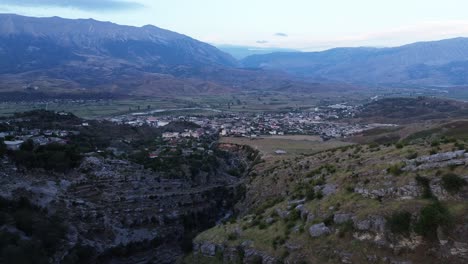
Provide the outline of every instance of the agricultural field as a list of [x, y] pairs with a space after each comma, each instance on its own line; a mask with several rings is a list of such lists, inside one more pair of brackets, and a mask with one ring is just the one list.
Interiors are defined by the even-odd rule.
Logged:
[[187, 108], [197, 106], [191, 102], [179, 99], [155, 98], [145, 99], [147, 98], [130, 98], [132, 99], [118, 100], [88, 100], [84, 101], [76, 100], [53, 100], [45, 102], [6, 102], [0, 103], [0, 116], [6, 116], [18, 112], [22, 112], [41, 109], [53, 111], [65, 111], [73, 113], [79, 117], [86, 118], [96, 118], [142, 111], [160, 109]]
[[[253, 139], [242, 137], [224, 137], [219, 141], [222, 143], [228, 143], [240, 145], [247, 145], [261, 152], [264, 158], [281, 159], [285, 157], [290, 157], [300, 155], [307, 155], [338, 147], [350, 145], [351, 143], [335, 140], [323, 141], [319, 136], [291, 135], [286, 136], [266, 136]], [[286, 154], [280, 155], [275, 154], [275, 150], [282, 150], [286, 151]]]

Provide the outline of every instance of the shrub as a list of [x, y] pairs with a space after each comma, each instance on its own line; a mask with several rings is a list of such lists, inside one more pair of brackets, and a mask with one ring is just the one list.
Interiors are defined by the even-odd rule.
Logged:
[[440, 145], [440, 142], [437, 140], [433, 140], [431, 143], [431, 147], [436, 147]]
[[306, 192], [306, 200], [309, 201], [314, 199], [315, 197], [315, 192], [313, 187], [310, 187]]
[[416, 152], [411, 152], [405, 157], [408, 159], [414, 159], [418, 157], [418, 153]]
[[319, 200], [323, 198], [323, 193], [320, 191], [318, 191], [315, 196], [317, 200], [318, 199]]
[[449, 174], [445, 174], [442, 178], [442, 185], [448, 192], [452, 193], [456, 193], [460, 191], [467, 183], [464, 179], [453, 173], [447, 173]]
[[387, 218], [387, 225], [390, 230], [394, 233], [399, 234], [409, 234], [411, 225], [411, 214], [408, 212], [404, 211], [402, 212], [397, 212], [393, 213], [390, 217]]
[[299, 218], [300, 220], [300, 214], [301, 214], [299, 210], [294, 209], [294, 210], [291, 211], [288, 217], [288, 222], [294, 222], [298, 220]]
[[230, 232], [227, 237], [228, 240], [236, 240], [238, 238], [238, 234], [235, 232]]
[[3, 140], [0, 140], [0, 158], [4, 156], [4, 155], [7, 151], [7, 149], [6, 145], [5, 145]]
[[464, 150], [465, 149], [465, 145], [463, 143], [457, 142], [453, 145], [459, 150]]
[[348, 220], [340, 225], [338, 235], [341, 238], [345, 236], [345, 235], [353, 232], [354, 228], [353, 222], [352, 220]]
[[26, 142], [22, 144], [20, 150], [11, 152], [11, 156], [17, 165], [21, 165], [27, 168], [43, 168], [47, 170], [53, 170], [59, 172], [65, 172], [79, 165], [81, 159], [81, 155], [75, 146], [69, 145], [61, 145], [56, 143], [50, 144], [33, 149], [33, 145]]
[[326, 218], [323, 221], [326, 226], [330, 226], [333, 225], [334, 221], [334, 215], [332, 215], [334, 214], [330, 215]]
[[395, 176], [398, 176], [402, 174], [403, 173], [402, 168], [402, 164], [398, 163], [396, 164], [394, 164], [390, 166], [387, 170], [387, 172]]
[[428, 178], [421, 176], [417, 175], [415, 178], [417, 182], [423, 189], [423, 191], [422, 198], [427, 199], [433, 198], [433, 196], [432, 192], [430, 188], [430, 181]]
[[395, 144], [395, 147], [398, 149], [402, 149], [404, 147], [404, 143], [400, 142], [399, 142]]
[[414, 230], [419, 234], [431, 239], [435, 239], [437, 236], [437, 229], [440, 227], [447, 229], [451, 227], [452, 223], [452, 218], [448, 210], [444, 205], [437, 201], [436, 201], [429, 205], [428, 205], [421, 209], [419, 218], [417, 222], [414, 227]]

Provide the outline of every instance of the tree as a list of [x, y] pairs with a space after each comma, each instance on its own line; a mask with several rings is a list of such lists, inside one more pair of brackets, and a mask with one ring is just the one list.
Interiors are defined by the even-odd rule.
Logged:
[[20, 150], [25, 151], [33, 151], [34, 147], [34, 142], [30, 139], [28, 139], [28, 140], [22, 143], [20, 147]]
[[3, 157], [7, 150], [7, 149], [6, 145], [5, 145], [3, 140], [0, 140], [0, 158]]

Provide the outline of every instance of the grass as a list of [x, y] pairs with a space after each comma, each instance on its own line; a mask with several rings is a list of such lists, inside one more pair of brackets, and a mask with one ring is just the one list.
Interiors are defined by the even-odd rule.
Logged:
[[[241, 145], [248, 145], [258, 150], [266, 157], [271, 157], [278, 156], [276, 157], [293, 156], [303, 154], [311, 154], [338, 147], [350, 145], [350, 143], [334, 140], [323, 142], [318, 136], [280, 136], [270, 137], [266, 136], [251, 140], [250, 138], [232, 137], [224, 137], [219, 141], [222, 143], [229, 143]], [[288, 153], [282, 156], [275, 155], [274, 152], [279, 149], [284, 150]]]

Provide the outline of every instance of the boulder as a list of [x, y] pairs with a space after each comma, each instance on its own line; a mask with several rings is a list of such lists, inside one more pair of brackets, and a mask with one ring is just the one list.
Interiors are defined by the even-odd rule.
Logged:
[[305, 207], [304, 205], [300, 204], [295, 207], [295, 211], [296, 210], [300, 212], [300, 216], [304, 221], [307, 220], [307, 219], [309, 212]]
[[328, 196], [333, 194], [336, 193], [337, 189], [337, 185], [333, 184], [325, 184], [322, 190], [322, 192], [324, 196]]
[[278, 208], [275, 210], [278, 215], [281, 219], [284, 219], [288, 217], [290, 213], [291, 212], [284, 210], [286, 211], [284, 211], [279, 208]]
[[313, 213], [308, 213], [307, 215], [306, 222], [308, 223], [313, 222], [316, 217]]
[[325, 235], [327, 235], [331, 233], [331, 231], [323, 222], [318, 224], [312, 225], [309, 229], [309, 234], [313, 237], [319, 237]]
[[203, 242], [205, 243], [201, 244], [199, 248], [202, 255], [209, 256], [215, 256], [216, 254], [216, 245], [208, 242]]
[[385, 231], [385, 229], [386, 221], [384, 217], [380, 216], [376, 215], [378, 216], [371, 216], [367, 218], [362, 220], [357, 220], [355, 217], [353, 220], [354, 226], [357, 230], [364, 231], [372, 231], [376, 233], [381, 233]]
[[370, 229], [371, 223], [370, 225], [370, 220], [366, 219], [363, 220], [355, 221], [354, 220], [354, 225], [356, 229], [362, 231], [366, 231]]
[[305, 203], [306, 199], [304, 198], [305, 199], [301, 199], [288, 201], [288, 205], [296, 205]]

